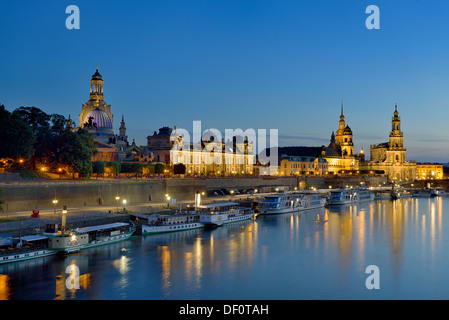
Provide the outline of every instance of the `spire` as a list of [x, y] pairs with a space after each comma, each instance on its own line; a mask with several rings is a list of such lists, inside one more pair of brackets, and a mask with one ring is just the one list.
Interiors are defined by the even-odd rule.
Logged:
[[[342, 98], [341, 105], [341, 110], [340, 121], [341, 123], [344, 122], [345, 116], [344, 118], [343, 109], [343, 100]], [[344, 124], [339, 126], [342, 127], [341, 129], [345, 128], [344, 127]]]
[[341, 116], [343, 116], [343, 97], [341, 100]]
[[397, 103], [395, 103], [395, 105], [394, 118], [398, 118], [399, 112], [397, 110]]
[[66, 124], [66, 129], [70, 130], [74, 129], [74, 124], [71, 118], [71, 117], [70, 113]]

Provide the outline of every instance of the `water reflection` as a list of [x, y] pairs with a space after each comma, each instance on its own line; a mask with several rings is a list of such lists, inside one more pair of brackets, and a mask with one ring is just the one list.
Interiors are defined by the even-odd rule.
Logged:
[[[449, 198], [438, 197], [427, 199], [409, 198], [392, 201], [383, 200], [353, 205], [334, 206], [296, 213], [262, 217], [253, 221], [244, 221], [226, 225], [212, 230], [197, 229], [173, 233], [137, 237], [124, 242], [91, 249], [66, 257], [50, 257], [0, 266], [0, 299], [251, 299], [307, 299], [382, 298], [417, 299], [431, 297], [448, 298], [449, 294], [445, 289], [449, 282], [446, 270], [449, 266], [449, 255], [443, 246], [449, 239], [449, 224], [442, 218], [449, 211]], [[365, 289], [365, 268], [372, 264], [379, 266], [382, 275], [381, 290], [375, 292]], [[79, 289], [68, 289], [66, 268], [72, 266], [79, 267]]]

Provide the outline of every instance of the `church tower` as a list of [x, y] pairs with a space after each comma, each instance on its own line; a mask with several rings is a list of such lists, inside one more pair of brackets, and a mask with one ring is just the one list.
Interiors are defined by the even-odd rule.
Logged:
[[119, 137], [121, 141], [127, 141], [126, 130], [126, 128], [124, 120], [124, 116], [122, 114], [122, 120], [120, 124], [119, 133]]
[[88, 124], [90, 129], [95, 128], [96, 131], [105, 133], [112, 134], [113, 130], [113, 115], [111, 111], [111, 106], [104, 101], [103, 88], [104, 83], [101, 74], [100, 74], [97, 65], [96, 72], [92, 76], [90, 83], [90, 94], [89, 99], [86, 103], [82, 105], [82, 109], [79, 118], [79, 126], [83, 128]]
[[401, 122], [398, 111], [397, 110], [397, 104], [395, 104], [395, 110], [392, 119], [392, 129], [389, 135], [389, 147], [391, 148], [395, 148], [399, 149], [403, 148], [403, 134], [401, 131]]
[[345, 122], [345, 118], [343, 112], [343, 103], [342, 101], [341, 108], [341, 112], [339, 124], [339, 128], [336, 133], [336, 143], [341, 149], [343, 158], [344, 157], [350, 157], [354, 156], [353, 134], [351, 129]]
[[387, 161], [394, 162], [398, 162], [402, 163], [406, 161], [405, 158], [405, 154], [406, 150], [403, 146], [403, 132], [401, 132], [401, 122], [397, 108], [397, 104], [395, 104], [395, 110], [392, 119], [392, 129], [389, 135], [389, 139], [387, 155]]

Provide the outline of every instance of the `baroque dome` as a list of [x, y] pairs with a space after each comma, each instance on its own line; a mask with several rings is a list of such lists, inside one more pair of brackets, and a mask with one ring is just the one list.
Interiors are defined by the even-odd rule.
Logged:
[[343, 134], [352, 134], [352, 132], [351, 128], [347, 125], [343, 131]]
[[112, 122], [107, 113], [99, 108], [96, 108], [87, 115], [86, 119], [87, 123], [92, 116], [92, 123], [96, 125], [99, 130], [104, 129], [112, 130]]

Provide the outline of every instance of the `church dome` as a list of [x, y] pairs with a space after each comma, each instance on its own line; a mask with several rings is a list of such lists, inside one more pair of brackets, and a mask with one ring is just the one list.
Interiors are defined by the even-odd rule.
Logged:
[[346, 126], [343, 132], [343, 134], [352, 134], [352, 131], [350, 127], [348, 126]]
[[92, 76], [92, 80], [102, 80], [102, 77], [98, 70], [98, 66], [96, 70], [96, 71]]
[[88, 121], [90, 117], [92, 117], [92, 121], [95, 125], [96, 123], [97, 128], [101, 131], [105, 129], [112, 130], [112, 122], [107, 113], [100, 109], [101, 108], [96, 108], [95, 110], [91, 111], [88, 115], [86, 119]]

